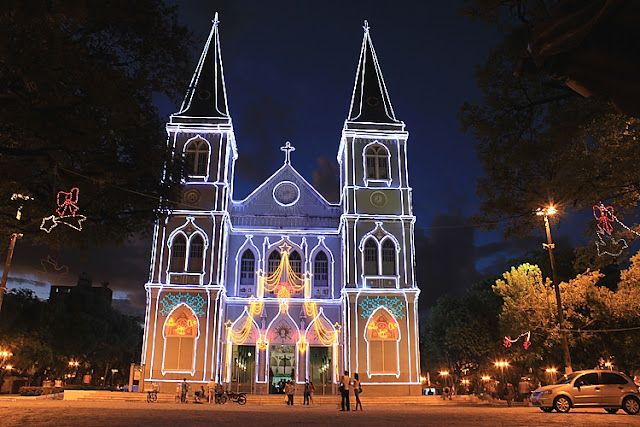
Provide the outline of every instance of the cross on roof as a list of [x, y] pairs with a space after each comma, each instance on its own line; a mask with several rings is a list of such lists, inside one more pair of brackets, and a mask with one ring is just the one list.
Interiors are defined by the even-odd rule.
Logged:
[[218, 12], [216, 12], [214, 16], [214, 20], [213, 18], [212, 23], [216, 26], [218, 25], [220, 21], [219, 22], [218, 16]]
[[280, 147], [281, 151], [285, 152], [285, 164], [290, 164], [290, 156], [292, 151], [295, 151], [295, 147], [291, 145], [289, 141], [287, 141], [285, 145], [286, 146]]
[[367, 20], [364, 20], [364, 23], [363, 28], [366, 34], [367, 33], [368, 33], [370, 28]]

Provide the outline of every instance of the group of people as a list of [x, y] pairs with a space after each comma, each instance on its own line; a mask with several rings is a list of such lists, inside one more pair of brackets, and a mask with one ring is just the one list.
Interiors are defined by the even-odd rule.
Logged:
[[352, 390], [356, 400], [356, 404], [354, 410], [357, 411], [359, 407], [362, 412], [362, 405], [360, 399], [360, 395], [362, 392], [362, 388], [358, 373], [354, 374], [353, 378], [351, 378], [348, 371], [344, 371], [344, 375], [342, 376], [340, 381], [339, 390], [341, 394], [341, 411], [350, 411], [350, 394]]
[[[303, 405], [308, 405], [313, 404], [313, 397], [315, 390], [314, 384], [307, 379], [304, 384], [303, 397]], [[285, 400], [287, 405], [294, 406], [294, 397], [296, 389], [296, 383], [291, 380], [285, 383], [284, 387], [284, 391], [286, 398]]]
[[[224, 391], [222, 385], [210, 380], [207, 384], [206, 391], [204, 385], [201, 385], [199, 390], [194, 391], [194, 403], [202, 403], [202, 400], [206, 397], [208, 403], [220, 403], [220, 397]], [[177, 397], [181, 403], [187, 403], [187, 397], [191, 388], [185, 377], [176, 387]]]

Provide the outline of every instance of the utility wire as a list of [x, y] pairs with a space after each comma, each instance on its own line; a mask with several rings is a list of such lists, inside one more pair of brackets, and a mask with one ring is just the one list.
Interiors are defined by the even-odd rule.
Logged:
[[619, 332], [623, 332], [627, 331], [640, 330], [640, 326], [636, 326], [638, 327], [621, 328], [603, 329], [592, 329], [588, 330], [580, 329], [558, 329], [562, 332], [585, 333], [596, 333]]

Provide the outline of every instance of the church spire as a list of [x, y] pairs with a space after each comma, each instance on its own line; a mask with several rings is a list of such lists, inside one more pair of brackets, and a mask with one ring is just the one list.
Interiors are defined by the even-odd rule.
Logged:
[[363, 28], [364, 33], [349, 114], [347, 121], [354, 122], [382, 123], [387, 124], [396, 124], [400, 123], [396, 118], [391, 103], [376, 54], [373, 46], [370, 34], [370, 27], [365, 19]]
[[219, 24], [218, 13], [216, 12], [210, 33], [202, 53], [179, 112], [173, 115], [172, 118], [209, 118], [230, 120], [228, 109], [218, 28]]

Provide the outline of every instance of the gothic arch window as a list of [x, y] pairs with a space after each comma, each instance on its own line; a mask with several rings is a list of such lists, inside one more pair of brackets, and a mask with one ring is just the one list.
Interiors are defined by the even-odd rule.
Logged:
[[203, 268], [204, 244], [204, 240], [200, 234], [198, 232], [190, 238], [189, 247], [189, 251], [188, 272], [202, 272]]
[[396, 275], [396, 248], [390, 237], [383, 240], [381, 251], [382, 271], [382, 275], [389, 276]]
[[198, 336], [198, 322], [194, 312], [187, 306], [183, 304], [171, 312], [165, 323], [163, 332], [164, 340], [163, 370], [187, 372], [193, 370], [194, 359], [196, 340]]
[[390, 178], [389, 164], [390, 160], [390, 153], [384, 145], [376, 143], [375, 144], [368, 146], [365, 151], [365, 167], [366, 169], [365, 180], [389, 180]]
[[185, 166], [188, 176], [198, 176], [202, 177], [207, 175], [209, 156], [210, 158], [209, 145], [205, 140], [199, 138], [188, 142], [185, 148]]
[[374, 238], [370, 237], [365, 241], [364, 248], [364, 275], [378, 275], [378, 245]]
[[275, 250], [269, 255], [267, 263], [267, 270], [268, 274], [272, 274], [278, 267], [280, 263], [281, 258], [280, 253], [276, 250]]
[[255, 256], [251, 250], [247, 248], [242, 255], [240, 265], [240, 284], [245, 286], [254, 284], [255, 276]]
[[171, 257], [170, 270], [173, 272], [183, 272], [185, 268], [187, 240], [185, 234], [179, 233], [173, 238], [171, 246]]
[[386, 309], [382, 308], [375, 311], [368, 320], [366, 328], [367, 354], [368, 374], [380, 374], [385, 375], [389, 374], [398, 375], [398, 352], [399, 348], [398, 343], [400, 339], [399, 330], [399, 325], [393, 316]]
[[289, 259], [292, 270], [299, 275], [302, 273], [302, 260], [300, 255], [299, 252], [294, 250], [289, 256]]
[[313, 274], [314, 286], [321, 286], [325, 287], [328, 286], [329, 271], [328, 266], [328, 260], [327, 256], [324, 251], [319, 251], [316, 256], [314, 260], [313, 270]]

